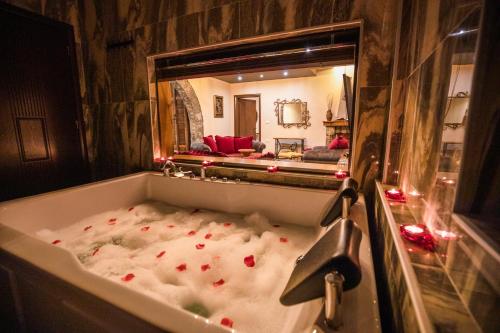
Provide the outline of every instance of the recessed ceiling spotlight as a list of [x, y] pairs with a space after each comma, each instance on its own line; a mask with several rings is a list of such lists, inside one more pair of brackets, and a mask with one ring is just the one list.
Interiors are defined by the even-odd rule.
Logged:
[[284, 76], [288, 76], [288, 71], [284, 71], [283, 74]]
[[264, 74], [260, 74], [259, 77], [262, 78], [264, 77]]
[[237, 78], [237, 80], [242, 81], [243, 77], [240, 75], [238, 75]]
[[311, 49], [310, 48], [306, 48], [305, 52], [306, 50], [306, 53], [310, 53], [311, 51]]

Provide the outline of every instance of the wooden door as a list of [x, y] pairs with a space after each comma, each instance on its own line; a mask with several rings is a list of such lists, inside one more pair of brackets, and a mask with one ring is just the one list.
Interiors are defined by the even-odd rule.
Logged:
[[257, 113], [256, 101], [251, 99], [238, 98], [237, 101], [235, 120], [235, 136], [251, 136], [256, 137], [256, 133]]
[[39, 193], [80, 184], [89, 181], [88, 161], [84, 142], [79, 91], [76, 68], [72, 26], [57, 22], [0, 4], [0, 38], [2, 45], [0, 56], [0, 141], [0, 201]]

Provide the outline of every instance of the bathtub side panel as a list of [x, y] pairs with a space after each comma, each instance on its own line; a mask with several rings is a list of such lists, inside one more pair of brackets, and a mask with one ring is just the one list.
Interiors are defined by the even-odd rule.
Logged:
[[242, 184], [217, 182], [170, 178], [159, 176], [150, 176], [151, 199], [165, 202], [176, 206], [215, 210], [230, 213], [248, 214], [258, 212], [275, 222], [289, 223], [307, 226], [319, 226], [320, 219], [328, 204], [335, 195], [335, 191], [317, 190], [258, 184]]

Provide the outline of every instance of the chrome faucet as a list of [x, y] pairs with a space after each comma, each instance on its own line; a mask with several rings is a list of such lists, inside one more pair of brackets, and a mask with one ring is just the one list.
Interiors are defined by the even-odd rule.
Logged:
[[177, 167], [173, 161], [167, 159], [161, 167], [161, 171], [163, 172], [164, 176], [170, 177], [170, 169], [172, 168], [174, 172], [177, 168]]

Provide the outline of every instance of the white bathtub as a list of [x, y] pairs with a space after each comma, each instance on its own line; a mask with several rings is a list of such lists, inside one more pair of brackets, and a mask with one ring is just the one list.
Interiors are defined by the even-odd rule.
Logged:
[[[31, 331], [35, 326], [44, 331], [76, 330], [81, 331], [127, 331], [228, 332], [226, 328], [184, 310], [161, 303], [142, 294], [86, 271], [75, 257], [65, 250], [45, 243], [32, 236], [40, 229], [58, 229], [72, 224], [88, 216], [107, 211], [140, 203], [150, 199], [162, 201], [176, 206], [200, 208], [245, 214], [257, 211], [276, 222], [300, 224], [318, 228], [320, 216], [333, 197], [333, 191], [305, 189], [271, 185], [240, 183], [228, 183], [183, 179], [167, 178], [155, 173], [146, 172], [116, 179], [7, 202], [0, 204], [0, 295], [4, 296], [0, 301], [0, 314], [16, 329]], [[364, 202], [362, 196], [352, 210], [352, 217], [363, 231], [360, 254], [363, 278], [358, 287], [344, 294], [344, 325], [339, 332], [380, 332], [376, 291]], [[309, 330], [321, 310], [321, 299], [291, 307], [287, 319], [283, 324], [281, 332], [300, 332]]]

